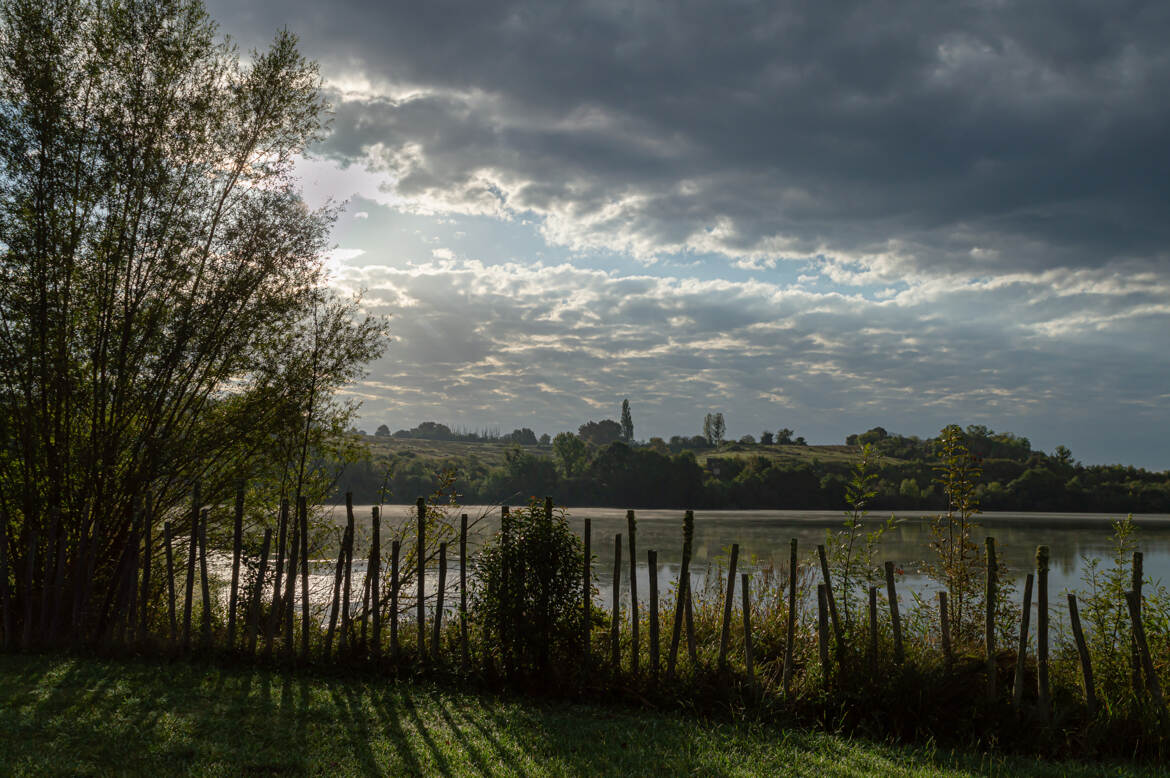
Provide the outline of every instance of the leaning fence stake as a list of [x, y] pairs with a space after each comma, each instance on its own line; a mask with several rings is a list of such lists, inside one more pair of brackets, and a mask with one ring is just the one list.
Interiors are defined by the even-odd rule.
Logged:
[[725, 594], [724, 613], [720, 644], [720, 650], [718, 664], [720, 670], [726, 669], [727, 659], [727, 654], [730, 638], [731, 619], [734, 601], [735, 578], [739, 549], [739, 544], [732, 544], [730, 557], [727, 590]]
[[1027, 651], [1034, 577], [1033, 573], [1028, 573], [1025, 580], [1020, 631], [1017, 650], [1017, 658], [1013, 686], [1013, 704], [1018, 710], [1022, 700]]
[[1090, 656], [1083, 633], [1078, 608], [1077, 600], [1074, 594], [1069, 593], [1067, 597], [1069, 609], [1070, 621], [1080, 660], [1087, 711], [1090, 718], [1095, 717], [1097, 709], [1097, 701]]
[[167, 581], [168, 613], [170, 630], [169, 637], [172, 644], [176, 641], [178, 634], [176, 608], [174, 557], [172, 545], [172, 524], [167, 520], [164, 524], [164, 546]]
[[188, 548], [187, 573], [184, 602], [184, 614], [182, 644], [182, 651], [187, 652], [190, 648], [190, 644], [195, 570], [197, 558], [198, 535], [199, 519], [201, 503], [200, 494], [200, 483], [196, 482], [193, 488], [191, 523], [191, 529]]
[[263, 586], [267, 565], [272, 535], [271, 529], [266, 528], [264, 532], [259, 565], [249, 617], [248, 630], [248, 645], [247, 652], [249, 656], [253, 656], [256, 648], [259, 619], [262, 608]]
[[896, 664], [901, 665], [904, 659], [904, 653], [899, 606], [894, 575], [894, 567], [892, 562], [885, 562], [885, 573], [893, 632], [895, 660]]
[[432, 653], [436, 662], [440, 661], [441, 647], [441, 636], [444, 602], [446, 575], [446, 566], [447, 546], [446, 542], [440, 543], [439, 556], [438, 584], [436, 592], [436, 603], [433, 624], [433, 646]]
[[667, 674], [672, 677], [676, 674], [678, 650], [685, 613], [685, 606], [689, 599], [689, 566], [692, 547], [693, 529], [693, 512], [689, 510], [684, 514], [684, 526], [683, 530], [684, 538], [682, 559], [676, 589], [675, 613], [672, 625], [672, 633], [670, 650], [667, 666]]
[[242, 550], [242, 527], [244, 504], [244, 487], [242, 482], [237, 481], [233, 530], [233, 549], [232, 572], [229, 599], [228, 629], [227, 640], [229, 650], [235, 650], [239, 578]]
[[1147, 687], [1155, 705], [1159, 718], [1165, 717], [1165, 709], [1160, 684], [1153, 667], [1141, 613], [1141, 602], [1139, 592], [1127, 591], [1125, 595], [1131, 619], [1133, 635], [1138, 647], [1139, 656], [1143, 672], [1147, 679]]
[[201, 513], [201, 518], [199, 530], [199, 545], [201, 592], [202, 602], [201, 639], [202, 647], [205, 651], [210, 648], [212, 640], [211, 625], [211, 603], [207, 556], [207, 542], [206, 538], [209, 509], [204, 509]]
[[845, 645], [843, 633], [839, 618], [833, 590], [831, 577], [824, 545], [819, 543], [817, 550], [823, 579], [826, 589], [827, 606], [833, 633], [836, 654], [842, 671], [845, 667]]

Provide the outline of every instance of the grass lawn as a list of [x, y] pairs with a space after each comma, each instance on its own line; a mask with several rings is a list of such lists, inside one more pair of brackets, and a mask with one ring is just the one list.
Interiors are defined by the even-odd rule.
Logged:
[[663, 714], [463, 693], [443, 686], [324, 676], [257, 668], [147, 661], [115, 661], [61, 657], [0, 655], [0, 775], [69, 774], [231, 775], [265, 773], [424, 775], [807, 775], [811, 776], [1112, 775], [1158, 774], [1116, 766], [1081, 766], [887, 746], [822, 734], [781, 730], [771, 726], [721, 723]]

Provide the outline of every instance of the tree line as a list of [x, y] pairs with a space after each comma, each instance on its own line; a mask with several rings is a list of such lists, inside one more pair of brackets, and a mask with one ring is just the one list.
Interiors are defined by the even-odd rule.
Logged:
[[[384, 453], [350, 464], [338, 481], [338, 495], [350, 490], [360, 502], [407, 502], [417, 495], [431, 493], [445, 473], [454, 473], [454, 490], [468, 503], [507, 502], [547, 493], [562, 504], [656, 508], [687, 507], [714, 509], [837, 509], [845, 504], [851, 464], [849, 457], [818, 457], [814, 448], [798, 461], [773, 458], [763, 444], [731, 443], [716, 448], [702, 441], [679, 437], [640, 445], [614, 439], [599, 446], [586, 434], [560, 433], [548, 448], [509, 447], [501, 464], [491, 465], [475, 454], [430, 457], [410, 450]], [[964, 443], [981, 464], [982, 476], [974, 488], [984, 510], [1023, 511], [1170, 512], [1170, 473], [1119, 465], [1082, 465], [1064, 445], [1049, 453], [1033, 450], [1027, 438], [974, 425], [962, 430]], [[869, 443], [876, 454], [874, 493], [869, 506], [876, 510], [931, 510], [943, 507], [942, 491], [936, 480], [940, 460], [938, 439], [903, 436], [877, 428], [848, 438], [857, 449]]]

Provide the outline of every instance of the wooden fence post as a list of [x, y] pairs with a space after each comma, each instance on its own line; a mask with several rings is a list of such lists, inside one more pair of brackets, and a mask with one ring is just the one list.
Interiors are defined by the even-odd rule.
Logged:
[[417, 535], [416, 552], [417, 560], [416, 603], [417, 635], [419, 661], [425, 661], [427, 653], [426, 648], [425, 609], [425, 576], [426, 566], [425, 547], [426, 525], [426, 500], [420, 496], [416, 501], [417, 517]]
[[985, 540], [986, 548], [985, 632], [986, 663], [988, 678], [987, 696], [989, 700], [994, 700], [997, 695], [997, 678], [995, 652], [995, 617], [997, 594], [997, 564], [995, 542], [993, 537], [988, 536]]
[[631, 671], [636, 674], [639, 670], [640, 649], [639, 622], [640, 618], [636, 569], [637, 562], [636, 549], [636, 522], [634, 510], [627, 510], [627, 517], [630, 567], [631, 627]]
[[894, 566], [892, 562], [886, 562], [884, 566], [893, 632], [895, 659], [896, 664], [901, 665], [904, 660], [904, 649], [903, 645], [900, 615], [894, 575]]
[[287, 534], [289, 515], [289, 503], [287, 499], [282, 498], [280, 506], [277, 555], [274, 569], [275, 573], [273, 591], [268, 618], [266, 623], [264, 657], [271, 656], [275, 634], [279, 623], [281, 607], [284, 561], [287, 542]]
[[[291, 658], [294, 647], [294, 627], [296, 584], [298, 569], [298, 560], [300, 549], [300, 528], [299, 519], [295, 514], [291, 519], [292, 528], [288, 560], [288, 570], [285, 583], [286, 587], [281, 612], [283, 619], [283, 633], [284, 637], [280, 653], [287, 658]], [[300, 503], [298, 497], [298, 509]]]
[[689, 568], [693, 538], [693, 513], [690, 509], [684, 513], [684, 538], [682, 559], [676, 589], [676, 599], [674, 619], [672, 625], [672, 634], [670, 652], [668, 656], [667, 674], [671, 676], [675, 676], [677, 664], [677, 657], [683, 622], [685, 617], [686, 605], [689, 601]]
[[0, 607], [3, 611], [2, 618], [2, 625], [4, 633], [3, 647], [7, 650], [13, 646], [13, 621], [11, 611], [11, 596], [9, 586], [9, 578], [8, 531], [9, 517], [6, 509], [0, 506]]
[[371, 508], [372, 538], [372, 543], [370, 555], [370, 567], [367, 571], [367, 577], [373, 576], [371, 583], [372, 635], [372, 655], [375, 660], [381, 659], [381, 602], [380, 598], [381, 580], [381, 554], [380, 511], [377, 505]]
[[733, 609], [736, 571], [739, 549], [739, 544], [733, 543], [730, 557], [727, 590], [725, 594], [724, 613], [721, 635], [718, 665], [720, 670], [726, 669], [726, 660], [730, 637], [731, 618]]
[[938, 594], [940, 625], [940, 632], [942, 648], [946, 667], [949, 671], [953, 665], [953, 656], [950, 635], [950, 629], [948, 613], [948, 593], [944, 590], [940, 590]]
[[470, 664], [468, 618], [467, 565], [466, 567], [467, 550], [468, 514], [462, 513], [460, 521], [460, 545], [459, 549], [460, 567], [460, 625], [461, 665], [464, 672], [468, 671]]
[[201, 504], [200, 493], [200, 483], [196, 481], [193, 488], [191, 522], [191, 528], [188, 549], [187, 572], [184, 601], [184, 611], [182, 649], [185, 653], [190, 650], [190, 643], [196, 558], [197, 554], [199, 518]]
[[615, 537], [615, 558], [613, 578], [613, 595], [612, 600], [613, 604], [611, 624], [611, 662], [616, 670], [620, 670], [620, 589], [622, 554], [622, 536], [619, 532]]
[[592, 576], [591, 539], [591, 522], [590, 518], [585, 518], [583, 532], [583, 584], [582, 599], [583, 607], [582, 638], [583, 656], [585, 668], [588, 669], [591, 644]]
[[299, 501], [298, 510], [300, 521], [300, 530], [301, 548], [300, 552], [301, 566], [301, 601], [302, 609], [301, 632], [302, 641], [300, 654], [303, 661], [307, 661], [309, 657], [310, 628], [309, 572], [307, 498], [303, 495]]
[[392, 658], [396, 663], [400, 657], [399, 634], [399, 566], [401, 545], [399, 539], [393, 539], [391, 553], [391, 575], [390, 606], [391, 652]]
[[248, 626], [248, 644], [247, 652], [250, 657], [255, 654], [260, 613], [262, 609], [263, 585], [266, 571], [272, 535], [271, 529], [266, 528], [263, 536], [259, 566], [252, 600]]
[[138, 627], [138, 641], [145, 641], [149, 628], [149, 617], [148, 610], [150, 602], [150, 591], [152, 571], [153, 519], [151, 494], [148, 490], [143, 497], [143, 555], [140, 606], [139, 612], [140, 620]]
[[829, 635], [828, 612], [827, 602], [826, 585], [822, 583], [817, 585], [818, 609], [818, 647], [823, 676], [824, 685], [829, 686], [831, 671], [828, 645]]
[[210, 648], [212, 643], [211, 620], [211, 602], [207, 558], [207, 542], [206, 538], [209, 515], [209, 509], [202, 509], [199, 530], [199, 546], [201, 593], [202, 602], [201, 639], [202, 647], [205, 651]]
[[871, 679], [876, 678], [878, 663], [878, 625], [877, 586], [869, 586], [868, 591], [869, 643], [867, 650], [867, 661]]
[[795, 537], [790, 542], [790, 548], [788, 598], [788, 608], [786, 630], [786, 638], [783, 671], [783, 686], [785, 697], [790, 698], [793, 673], [795, 629], [797, 593], [797, 582], [798, 562], [797, 555], [798, 541]]
[[1037, 549], [1036, 555], [1037, 571], [1037, 672], [1039, 704], [1043, 721], [1047, 724], [1050, 715], [1048, 637], [1048, 589], [1049, 547], [1041, 544]]
[[346, 533], [344, 541], [344, 562], [340, 628], [338, 640], [338, 650], [339, 656], [346, 654], [350, 647], [349, 642], [351, 626], [350, 611], [352, 592], [352, 566], [355, 540], [356, 528], [352, 502], [352, 492], [346, 492]]
[[1164, 717], [1165, 711], [1161, 688], [1153, 667], [1142, 618], [1140, 594], [1130, 589], [1125, 595], [1131, 619], [1133, 635], [1138, 647], [1139, 656], [1143, 672], [1147, 680], [1147, 687], [1155, 705], [1159, 718]]
[[838, 614], [825, 548], [823, 544], [817, 544], [817, 550], [823, 578], [826, 589], [827, 606], [833, 633], [837, 658], [843, 673], [845, 668], [845, 647], [843, 633]]
[[173, 646], [178, 636], [176, 605], [174, 559], [172, 544], [172, 526], [170, 521], [164, 521], [164, 548], [167, 582], [168, 612], [170, 630], [169, 635], [170, 642]]
[[1018, 709], [1022, 700], [1031, 610], [1031, 606], [1034, 577], [1033, 573], [1028, 573], [1025, 580], [1020, 631], [1017, 649], [1017, 658], [1013, 686], [1013, 705]]
[[440, 543], [439, 556], [438, 584], [436, 592], [436, 603], [433, 624], [433, 657], [437, 663], [441, 655], [441, 632], [443, 615], [446, 575], [446, 558], [447, 546], [446, 542]]
[[660, 652], [659, 637], [658, 563], [656, 550], [647, 550], [648, 568], [649, 598], [648, 604], [649, 626], [650, 631], [649, 646], [650, 653], [649, 662], [652, 677], [657, 680], [659, 671], [659, 656]]
[[[1141, 661], [1140, 652], [1135, 635], [1131, 635], [1131, 675], [1134, 692], [1136, 696], [1141, 696], [1143, 687], [1143, 666]], [[1131, 589], [1138, 594], [1138, 611], [1139, 617], [1142, 609], [1142, 602], [1141, 598], [1144, 573], [1143, 569], [1144, 556], [1141, 551], [1134, 551], [1132, 555], [1131, 582]]]
[[235, 650], [236, 625], [237, 615], [239, 577], [242, 551], [242, 526], [244, 506], [244, 484], [240, 480], [236, 485], [236, 491], [233, 532], [233, 549], [232, 574], [230, 587], [227, 644], [229, 650]]
[[745, 668], [750, 688], [755, 689], [757, 685], [757, 681], [754, 670], [754, 661], [751, 628], [751, 611], [749, 587], [750, 579], [748, 573], [741, 573], [741, 580], [742, 604], [745, 654]]
[[1070, 621], [1080, 660], [1087, 711], [1090, 717], [1095, 717], [1097, 709], [1097, 702], [1090, 656], [1084, 636], [1079, 615], [1077, 600], [1074, 594], [1069, 593], [1067, 597], [1069, 609]]
[[327, 661], [331, 655], [333, 642], [340, 613], [346, 541], [349, 528], [345, 528], [339, 547], [332, 590], [332, 596], [329, 621], [323, 648], [323, 655]]

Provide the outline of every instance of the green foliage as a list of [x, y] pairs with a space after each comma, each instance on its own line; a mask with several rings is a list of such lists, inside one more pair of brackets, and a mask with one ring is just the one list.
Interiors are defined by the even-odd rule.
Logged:
[[958, 646], [977, 639], [980, 627], [979, 609], [983, 596], [983, 565], [973, 534], [977, 527], [972, 518], [980, 512], [975, 489], [981, 472], [977, 459], [968, 450], [962, 429], [957, 425], [948, 425], [940, 434], [938, 441], [939, 464], [936, 468], [936, 483], [941, 487], [946, 503], [946, 512], [935, 517], [930, 524], [930, 546], [936, 557], [926, 565], [926, 572], [947, 590], [950, 604], [948, 612], [952, 645]]
[[622, 441], [628, 444], [633, 442], [634, 438], [634, 428], [630, 406], [628, 399], [624, 399], [622, 404], [620, 421], [622, 432], [621, 437]]
[[570, 432], [561, 432], [556, 435], [552, 442], [553, 451], [557, 459], [561, 474], [569, 478], [576, 476], [584, 470], [588, 460], [588, 448], [582, 439]]
[[849, 507], [842, 530], [826, 530], [826, 553], [833, 579], [834, 595], [838, 603], [847, 629], [852, 627], [855, 620], [860, 624], [864, 600], [859, 600], [854, 607], [854, 595], [858, 589], [874, 584], [880, 579], [881, 569], [876, 557], [881, 536], [895, 525], [893, 518], [867, 533], [862, 533], [869, 503], [878, 493], [876, 486], [877, 478], [874, 446], [868, 443], [863, 446], [845, 487], [845, 498]]
[[523, 673], [549, 669], [550, 664], [581, 657], [582, 585], [584, 554], [582, 540], [569, 528], [564, 510], [533, 498], [528, 505], [514, 509], [477, 557], [475, 586], [472, 598], [472, 611], [485, 633], [497, 642], [498, 656], [509, 671]]

